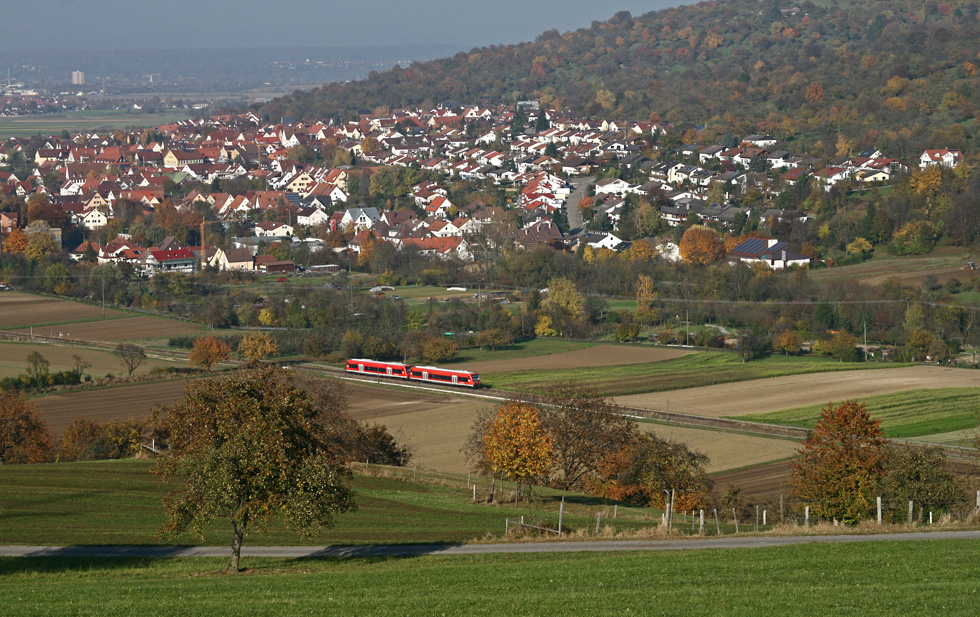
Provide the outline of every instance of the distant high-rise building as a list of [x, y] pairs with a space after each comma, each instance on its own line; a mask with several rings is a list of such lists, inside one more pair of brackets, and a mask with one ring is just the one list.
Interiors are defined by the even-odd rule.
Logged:
[[73, 71], [71, 74], [71, 83], [74, 85], [85, 85], [85, 76], [84, 72], [80, 71]]

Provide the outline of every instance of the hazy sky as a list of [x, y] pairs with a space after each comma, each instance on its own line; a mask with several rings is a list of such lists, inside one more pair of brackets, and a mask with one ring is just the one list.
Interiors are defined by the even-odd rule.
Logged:
[[636, 16], [655, 9], [686, 4], [694, 0], [485, 0], [245, 0], [15, 0], [3, 8], [4, 33], [0, 38], [0, 52], [27, 51], [40, 47], [50, 50], [164, 48], [176, 46], [195, 49], [224, 47], [392, 45], [440, 43], [458, 46], [461, 51], [492, 44], [524, 42], [553, 27], [562, 32], [589, 26], [593, 20], [604, 20], [624, 9]]

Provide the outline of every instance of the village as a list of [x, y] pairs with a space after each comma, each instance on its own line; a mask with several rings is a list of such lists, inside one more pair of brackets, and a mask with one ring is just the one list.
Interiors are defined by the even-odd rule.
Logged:
[[[382, 241], [438, 257], [473, 261], [478, 243], [484, 250], [545, 245], [564, 250], [623, 251], [643, 239], [660, 258], [678, 260], [676, 233], [647, 237], [621, 233], [621, 218], [641, 200], [657, 204], [662, 229], [677, 228], [695, 220], [724, 229], [745, 218], [806, 223], [809, 215], [796, 209], [759, 208], [802, 183], [829, 190], [842, 181], [855, 186], [883, 186], [913, 167], [954, 166], [964, 155], [957, 149], [928, 150], [908, 165], [875, 149], [829, 162], [783, 149], [770, 135], [726, 136], [727, 144], [701, 146], [670, 143], [671, 123], [585, 120], [526, 101], [511, 107], [446, 107], [367, 114], [343, 123], [264, 122], [253, 113], [188, 120], [151, 129], [47, 138], [31, 152], [31, 139], [13, 138], [0, 145], [0, 152], [10, 166], [21, 160], [31, 172], [0, 171], [0, 194], [46, 203], [32, 212], [63, 222], [59, 225], [7, 206], [0, 216], [0, 229], [8, 246], [39, 230], [51, 235], [57, 247], [74, 227], [85, 241], [65, 247], [72, 258], [131, 264], [137, 273], [192, 272], [202, 267], [283, 274], [308, 266], [338, 267], [357, 258], [367, 243]], [[147, 219], [166, 202], [201, 226], [194, 245], [168, 234], [147, 241], [115, 226], [116, 235], [97, 240], [125, 203]], [[730, 259], [764, 261], [774, 268], [808, 264], [816, 256], [787, 252], [787, 242], [776, 240], [733, 248]], [[390, 187], [383, 207], [363, 203], [374, 194], [372, 176], [384, 170], [412, 170], [409, 195], [395, 195], [399, 187]], [[303, 244], [304, 254], [319, 256], [300, 264], [267, 253], [272, 244]], [[462, 181], [484, 196], [495, 190], [502, 199], [450, 199], [447, 184]], [[619, 169], [619, 173], [595, 179], [597, 170]], [[224, 233], [222, 241], [207, 245], [217, 228]], [[237, 190], [225, 192], [220, 187], [234, 184]], [[332, 153], [331, 166], [321, 162]]]

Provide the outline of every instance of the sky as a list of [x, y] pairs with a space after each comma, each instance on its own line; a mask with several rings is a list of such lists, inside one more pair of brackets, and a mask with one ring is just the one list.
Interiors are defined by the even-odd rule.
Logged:
[[481, 2], [473, 0], [104, 0], [18, 0], [3, 8], [3, 20], [7, 25], [0, 40], [0, 52], [24, 52], [40, 46], [47, 50], [165, 49], [170, 47], [209, 48], [447, 44], [466, 52], [475, 47], [532, 40], [539, 34], [554, 27], [562, 32], [589, 26], [593, 20], [604, 20], [625, 9], [635, 16], [657, 9], [690, 3], [694, 0], [492, 0]]

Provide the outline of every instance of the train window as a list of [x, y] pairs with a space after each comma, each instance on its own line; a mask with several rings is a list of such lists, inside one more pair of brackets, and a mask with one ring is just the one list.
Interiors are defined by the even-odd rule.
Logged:
[[460, 383], [469, 383], [469, 379], [466, 377], [460, 377], [459, 380]]
[[471, 376], [471, 377], [474, 383], [479, 382], [480, 380], [480, 376], [477, 374], [475, 374]]
[[429, 377], [430, 380], [443, 381], [447, 381], [445, 382], [451, 381], [451, 377], [446, 375], [432, 374], [430, 372]]
[[411, 371], [411, 373], [410, 373], [412, 377], [416, 377], [420, 378], [424, 376], [423, 375], [422, 372], [418, 371]]

